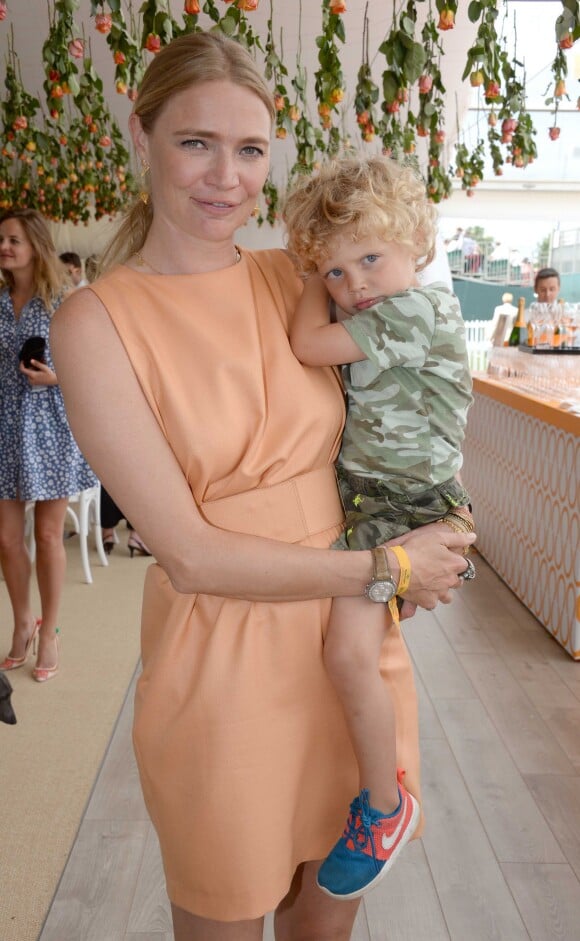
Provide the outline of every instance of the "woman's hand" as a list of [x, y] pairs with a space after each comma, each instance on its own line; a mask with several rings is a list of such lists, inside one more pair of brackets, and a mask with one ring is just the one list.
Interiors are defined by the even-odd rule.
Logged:
[[42, 362], [31, 359], [31, 367], [27, 368], [21, 361], [19, 369], [27, 378], [32, 386], [53, 386], [58, 385], [58, 380], [55, 372], [49, 366]]
[[[449, 603], [452, 599], [451, 590], [460, 587], [463, 582], [459, 575], [468, 567], [463, 553], [475, 540], [475, 534], [456, 533], [444, 524], [436, 523], [421, 527], [387, 543], [386, 548], [390, 545], [402, 545], [409, 556], [411, 567], [411, 583], [405, 594], [405, 602], [430, 610], [434, 608], [438, 602]], [[410, 616], [410, 610], [408, 606], [403, 611], [403, 616]], [[389, 564], [393, 562], [393, 555], [389, 552]]]

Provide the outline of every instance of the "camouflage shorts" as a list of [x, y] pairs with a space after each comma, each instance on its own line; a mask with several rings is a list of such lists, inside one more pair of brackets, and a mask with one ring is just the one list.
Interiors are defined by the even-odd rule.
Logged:
[[389, 490], [387, 482], [378, 479], [355, 476], [338, 467], [338, 481], [346, 518], [344, 531], [332, 548], [357, 550], [368, 549], [383, 543], [413, 529], [441, 519], [453, 508], [467, 505], [470, 501], [468, 493], [454, 478], [421, 493], [407, 497]]

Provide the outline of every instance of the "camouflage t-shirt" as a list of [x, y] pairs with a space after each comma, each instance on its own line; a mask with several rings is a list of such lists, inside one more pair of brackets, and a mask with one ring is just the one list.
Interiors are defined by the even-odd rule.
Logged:
[[462, 465], [461, 446], [464, 436], [468, 410], [472, 401], [472, 385], [467, 356], [464, 326], [458, 299], [443, 284], [437, 282], [426, 287], [409, 289], [347, 319], [342, 324], [367, 358], [343, 367], [343, 377], [348, 398], [347, 418], [338, 462], [353, 474], [378, 478], [388, 482], [389, 488], [398, 493], [418, 493], [453, 477]]

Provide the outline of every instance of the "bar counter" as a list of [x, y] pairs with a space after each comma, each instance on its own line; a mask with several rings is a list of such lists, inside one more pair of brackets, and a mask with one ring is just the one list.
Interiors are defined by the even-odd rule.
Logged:
[[478, 538], [477, 547], [480, 553], [516, 595], [575, 660], [580, 660], [580, 417], [480, 373], [474, 376], [474, 403], [469, 415], [464, 451], [463, 481], [471, 494]]

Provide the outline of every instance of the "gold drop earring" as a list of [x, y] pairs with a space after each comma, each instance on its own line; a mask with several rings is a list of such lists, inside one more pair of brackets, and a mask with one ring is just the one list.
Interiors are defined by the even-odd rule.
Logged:
[[150, 195], [148, 191], [145, 187], [145, 178], [150, 169], [150, 165], [147, 161], [143, 160], [141, 166], [141, 173], [142, 187], [139, 193], [139, 198], [145, 206], [149, 203]]

